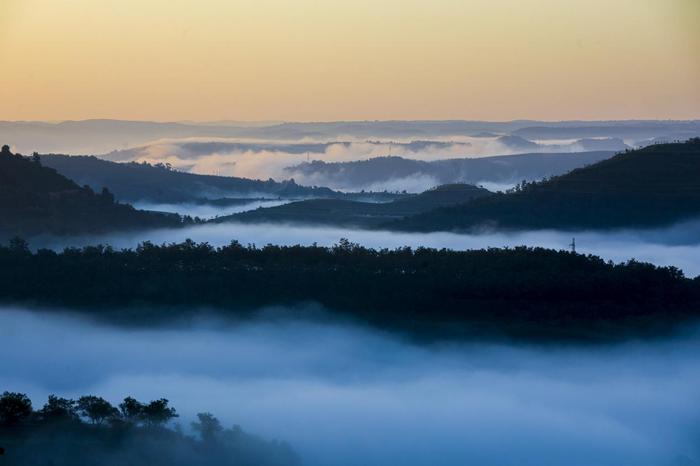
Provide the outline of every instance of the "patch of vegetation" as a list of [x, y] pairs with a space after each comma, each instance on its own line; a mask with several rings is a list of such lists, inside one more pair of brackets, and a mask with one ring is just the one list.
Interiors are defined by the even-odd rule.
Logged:
[[278, 442], [268, 442], [246, 433], [238, 425], [226, 430], [211, 413], [199, 413], [191, 426], [195, 435], [185, 435], [180, 426], [171, 427], [172, 420], [179, 416], [166, 398], [143, 403], [127, 396], [118, 406], [114, 406], [104, 399], [93, 395], [82, 396], [76, 400], [50, 395], [42, 408], [35, 410], [31, 401], [25, 394], [5, 391], [0, 398], [0, 464], [10, 466], [116, 466], [131, 465], [174, 466], [295, 466], [300, 463], [294, 452], [285, 444]]

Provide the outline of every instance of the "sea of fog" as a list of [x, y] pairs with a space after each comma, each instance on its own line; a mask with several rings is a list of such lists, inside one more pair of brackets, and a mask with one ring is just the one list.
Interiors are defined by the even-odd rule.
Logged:
[[670, 265], [678, 267], [691, 277], [700, 275], [700, 219], [660, 229], [644, 230], [621, 230], [609, 232], [594, 232], [590, 231], [574, 232], [547, 230], [543, 231], [493, 232], [479, 234], [435, 233], [405, 233], [385, 231], [356, 230], [344, 228], [270, 224], [208, 224], [179, 229], [145, 231], [94, 236], [72, 237], [46, 237], [33, 239], [30, 245], [35, 248], [45, 247], [61, 249], [67, 246], [81, 246], [91, 244], [109, 244], [116, 248], [131, 248], [146, 240], [156, 243], [179, 242], [189, 238], [200, 242], [205, 241], [216, 246], [227, 244], [232, 240], [237, 240], [243, 244], [310, 245], [314, 243], [327, 246], [335, 244], [342, 238], [373, 248], [392, 248], [405, 246], [465, 249], [527, 245], [559, 249], [567, 249], [575, 236], [577, 252], [598, 255], [607, 260], [618, 262], [635, 259], [665, 266]]
[[141, 201], [132, 204], [138, 209], [172, 213], [205, 219], [211, 219], [220, 216], [231, 215], [237, 213], [263, 208], [273, 207], [285, 204], [291, 201], [286, 200], [266, 200], [260, 199], [227, 206], [220, 206], [207, 203], [157, 203]]
[[252, 433], [289, 442], [307, 466], [461, 466], [465, 465], [658, 466], [696, 465], [700, 451], [700, 333], [692, 331], [672, 339], [601, 346], [567, 347], [476, 343], [418, 345], [388, 334], [350, 325], [308, 319], [282, 320], [264, 316], [278, 314], [269, 310], [252, 322], [236, 323], [202, 317], [157, 328], [123, 327], [66, 313], [42, 312], [0, 307], [0, 390], [25, 391], [39, 408], [49, 394], [71, 397], [95, 393], [117, 404], [127, 394], [142, 400], [167, 397], [178, 410], [185, 431], [196, 412], [211, 411], [227, 426], [238, 424]]

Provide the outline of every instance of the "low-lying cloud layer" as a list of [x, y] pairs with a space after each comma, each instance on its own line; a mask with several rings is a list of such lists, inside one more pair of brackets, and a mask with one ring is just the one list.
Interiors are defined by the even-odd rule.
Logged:
[[157, 141], [146, 146], [113, 152], [102, 157], [115, 161], [130, 161], [154, 163], [166, 163], [178, 170], [201, 174], [210, 174], [257, 179], [287, 179], [292, 176], [301, 184], [326, 186], [337, 189], [398, 190], [421, 191], [439, 184], [428, 176], [413, 175], [407, 181], [400, 178], [382, 180], [376, 185], [355, 185], [315, 173], [290, 169], [306, 161], [347, 162], [390, 156], [399, 156], [407, 159], [425, 161], [532, 153], [572, 153], [590, 150], [619, 150], [626, 147], [622, 140], [561, 141], [537, 143], [514, 137], [481, 137], [455, 136], [449, 139], [443, 138], [424, 140], [315, 140], [284, 142], [190, 138]]
[[385, 231], [355, 230], [343, 228], [272, 224], [240, 224], [234, 223], [210, 224], [172, 230], [157, 230], [82, 237], [54, 237], [36, 238], [30, 242], [33, 248], [46, 247], [58, 249], [68, 246], [81, 246], [89, 244], [109, 244], [116, 248], [133, 248], [140, 242], [148, 240], [158, 244], [165, 242], [181, 242], [188, 238], [217, 246], [227, 244], [232, 240], [237, 240], [243, 244], [310, 245], [314, 243], [324, 246], [330, 246], [345, 238], [368, 247], [379, 248], [394, 248], [403, 246], [445, 248], [461, 250], [524, 245], [561, 249], [568, 249], [573, 237], [576, 238], [577, 252], [598, 255], [607, 260], [622, 262], [632, 258], [664, 266], [677, 266], [689, 276], [700, 276], [700, 219], [664, 228], [645, 230], [622, 230], [607, 232], [584, 231], [574, 232], [552, 230], [509, 232], [485, 232], [481, 234], [461, 234], [445, 232], [425, 233], [409, 233]]
[[256, 209], [261, 208], [266, 208], [278, 206], [290, 202], [285, 200], [252, 200], [245, 202], [229, 206], [220, 206], [204, 203], [156, 203], [141, 201], [132, 204], [138, 209], [175, 213], [182, 215], [188, 215], [192, 217], [198, 217], [202, 219], [211, 219], [218, 216], [224, 216]]
[[40, 314], [5, 307], [0, 310], [0, 352], [3, 356], [0, 388], [25, 392], [38, 402], [52, 393], [72, 397], [92, 392], [117, 402], [127, 394], [146, 400], [165, 396], [179, 409], [184, 425], [199, 411], [215, 412], [227, 426], [236, 422], [252, 432], [289, 441], [308, 466], [404, 465], [409, 466], [461, 466], [466, 464], [596, 466], [697, 464], [700, 441], [700, 337], [695, 331], [673, 340], [628, 343], [614, 346], [546, 348], [478, 343], [422, 346], [354, 326], [301, 320], [289, 321], [269, 319], [237, 324], [204, 318], [159, 329], [116, 327], [55, 313]]

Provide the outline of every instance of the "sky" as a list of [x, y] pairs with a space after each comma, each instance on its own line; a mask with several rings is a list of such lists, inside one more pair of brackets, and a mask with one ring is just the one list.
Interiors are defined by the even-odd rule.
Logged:
[[700, 119], [700, 3], [696, 0], [109, 0], [0, 0], [0, 120], [53, 120], [103, 118], [170, 121], [183, 120], [263, 120], [312, 121], [398, 119], [479, 119], [483, 120], [540, 119]]

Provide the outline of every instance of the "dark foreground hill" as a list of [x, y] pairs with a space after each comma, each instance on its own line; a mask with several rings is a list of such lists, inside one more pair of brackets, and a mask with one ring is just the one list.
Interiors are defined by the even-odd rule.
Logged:
[[459, 184], [441, 186], [416, 195], [407, 195], [391, 202], [380, 203], [355, 201], [339, 199], [317, 199], [300, 201], [273, 207], [259, 209], [217, 218], [216, 222], [225, 222], [229, 221], [248, 222], [300, 223], [358, 227], [375, 227], [386, 222], [438, 208], [467, 202], [473, 199], [489, 195], [489, 191], [475, 186]]
[[5, 145], [0, 153], [0, 237], [8, 237], [16, 235], [32, 236], [38, 234], [65, 234], [88, 233], [115, 230], [179, 226], [182, 222], [180, 216], [135, 210], [132, 206], [116, 203], [113, 194], [105, 188], [98, 195], [90, 187], [82, 187], [50, 168], [44, 167], [36, 157], [28, 158], [10, 153], [9, 148]]
[[244, 432], [240, 427], [226, 428], [210, 413], [200, 413], [191, 425], [194, 435], [184, 435], [181, 429], [173, 429], [169, 425], [178, 415], [166, 398], [142, 403], [128, 396], [117, 408], [102, 398], [90, 395], [74, 400], [51, 395], [42, 409], [34, 409], [31, 401], [25, 394], [5, 391], [0, 397], [0, 461], [3, 466], [122, 466], [135, 465], [170, 466], [296, 466], [300, 463], [294, 452], [285, 444], [274, 441], [266, 441]]
[[700, 139], [694, 139], [685, 143], [661, 144], [619, 154], [612, 158], [545, 181], [521, 185], [516, 191], [477, 199], [467, 204], [437, 210], [387, 224], [386, 228], [421, 231], [452, 230], [467, 230], [485, 226], [509, 229], [557, 228], [564, 229], [605, 229], [627, 227], [649, 227], [672, 223], [700, 215]]
[[427, 338], [504, 336], [529, 339], [609, 339], [663, 333], [700, 316], [700, 279], [686, 279], [678, 269], [635, 262], [612, 264], [597, 257], [537, 248], [496, 249], [465, 251], [402, 248], [394, 250], [367, 249], [344, 241], [332, 248], [292, 246], [245, 247], [235, 242], [220, 248], [189, 242], [157, 246], [146, 242], [134, 250], [117, 251], [103, 247], [72, 248], [60, 253], [42, 249], [33, 254], [21, 241], [14, 241], [10, 247], [0, 247], [0, 301], [66, 307], [89, 313], [135, 320], [173, 317], [199, 309], [212, 309], [239, 318], [265, 306], [298, 306], [316, 302], [333, 313], [389, 330], [396, 330]]

